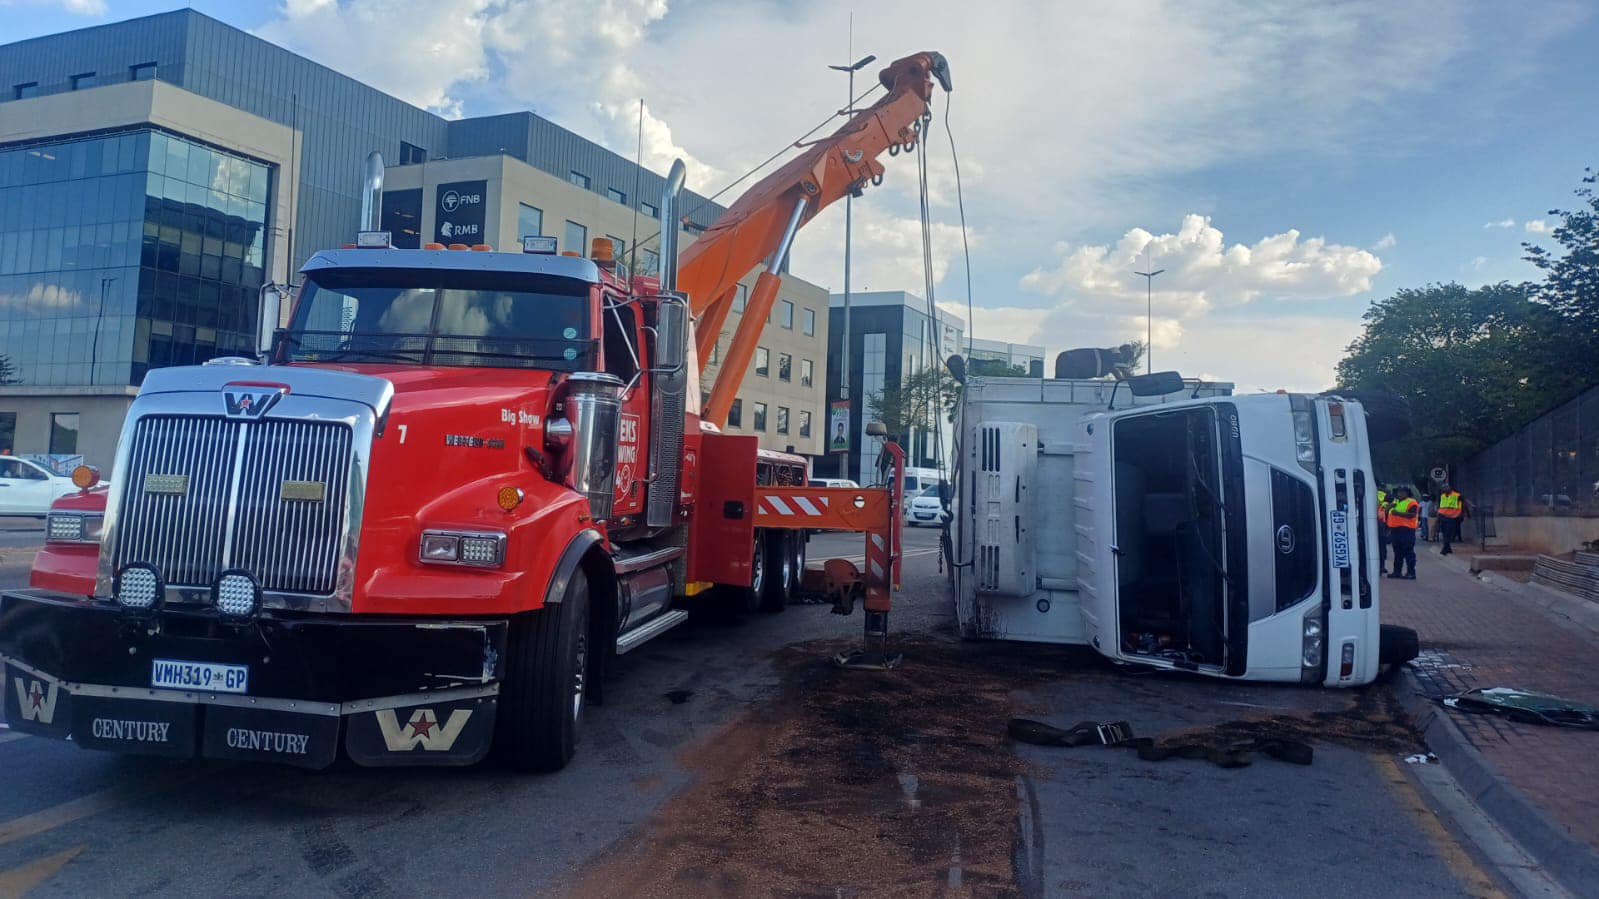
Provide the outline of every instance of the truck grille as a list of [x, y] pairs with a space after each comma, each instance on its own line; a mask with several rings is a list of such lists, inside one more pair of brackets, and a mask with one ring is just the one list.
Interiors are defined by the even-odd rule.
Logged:
[[353, 433], [345, 424], [271, 419], [249, 423], [212, 417], [148, 415], [136, 422], [114, 537], [113, 564], [116, 571], [133, 561], [153, 564], [169, 586], [209, 588], [223, 571], [236, 568], [250, 572], [266, 591], [327, 595], [335, 589], [341, 557]]

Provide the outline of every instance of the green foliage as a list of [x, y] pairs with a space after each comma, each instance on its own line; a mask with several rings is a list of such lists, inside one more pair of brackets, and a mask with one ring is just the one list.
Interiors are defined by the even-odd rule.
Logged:
[[1378, 469], [1387, 478], [1418, 477], [1433, 465], [1463, 461], [1568, 396], [1587, 382], [1572, 364], [1584, 341], [1573, 339], [1566, 317], [1531, 295], [1532, 286], [1503, 283], [1472, 289], [1453, 283], [1402, 290], [1374, 304], [1365, 315], [1366, 326], [1337, 367], [1339, 386], [1390, 393], [1410, 403], [1413, 428], [1408, 437], [1373, 447]]
[[10, 385], [20, 383], [20, 378], [16, 368], [7, 355], [0, 353], [0, 386]]
[[957, 385], [942, 365], [932, 365], [906, 377], [899, 385], [888, 385], [866, 397], [866, 410], [870, 418], [880, 421], [885, 425], [891, 438], [902, 441], [906, 440], [912, 430], [925, 430], [931, 427], [935, 419], [935, 410], [941, 406], [953, 421], [953, 412], [958, 395]]
[[[1565, 318], [1578, 333], [1589, 335], [1599, 334], [1599, 196], [1595, 192], [1595, 185], [1599, 183], [1599, 173], [1588, 168], [1581, 184], [1574, 192], [1581, 202], [1572, 210], [1550, 210], [1549, 214], [1563, 219], [1550, 235], [1566, 251], [1558, 257], [1543, 247], [1528, 243], [1523, 244], [1527, 260], [1544, 272], [1545, 280], [1536, 286], [1537, 296]], [[1573, 361], [1583, 367], [1590, 382], [1599, 380], [1599, 352], [1591, 351]]]
[[1029, 373], [1024, 367], [1015, 365], [1004, 360], [973, 358], [968, 358], [967, 363], [967, 371], [969, 375], [988, 377], [1028, 377]]

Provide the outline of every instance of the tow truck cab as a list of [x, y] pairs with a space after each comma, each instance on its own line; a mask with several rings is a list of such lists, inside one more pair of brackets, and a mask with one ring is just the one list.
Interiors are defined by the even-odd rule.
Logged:
[[1192, 385], [1194, 390], [1114, 404], [1110, 382], [976, 378], [965, 390], [953, 545], [957, 554], [957, 606], [964, 636], [1083, 644], [1118, 662], [1238, 679], [1352, 686], [1370, 682], [1378, 674], [1380, 639], [1373, 481], [1363, 410], [1335, 397], [1284, 393], [1230, 397], [1230, 385]]

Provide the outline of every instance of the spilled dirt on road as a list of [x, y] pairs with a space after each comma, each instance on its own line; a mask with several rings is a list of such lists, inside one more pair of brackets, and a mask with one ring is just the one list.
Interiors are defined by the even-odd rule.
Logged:
[[777, 654], [785, 683], [778, 698], [692, 749], [684, 765], [701, 773], [698, 783], [664, 805], [638, 838], [589, 866], [572, 892], [580, 896], [1004, 896], [1016, 894], [1011, 860], [1018, 841], [1015, 783], [1023, 766], [1008, 744], [1004, 725], [1012, 713], [1011, 691], [1061, 676], [1073, 662], [1029, 648], [926, 637], [902, 642], [905, 664], [889, 672], [846, 671], [827, 660], [846, 644], [815, 643], [792, 646]]

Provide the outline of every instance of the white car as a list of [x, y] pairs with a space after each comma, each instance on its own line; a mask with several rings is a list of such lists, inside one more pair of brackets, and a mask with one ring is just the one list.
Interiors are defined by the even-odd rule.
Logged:
[[856, 481], [848, 479], [836, 479], [814, 478], [807, 481], [808, 486], [813, 487], [858, 489], [859, 485]]
[[58, 475], [38, 463], [14, 456], [0, 457], [0, 515], [45, 516], [56, 498], [78, 491], [70, 477]]
[[941, 526], [948, 522], [949, 516], [941, 499], [939, 486], [935, 485], [924, 489], [906, 502], [904, 519], [907, 526], [919, 526], [924, 525]]

